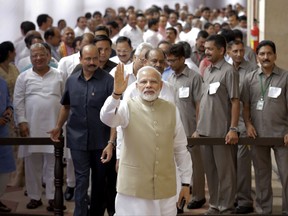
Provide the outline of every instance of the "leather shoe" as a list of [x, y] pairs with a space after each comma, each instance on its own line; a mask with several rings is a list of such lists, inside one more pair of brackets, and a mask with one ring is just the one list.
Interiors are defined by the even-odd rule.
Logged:
[[177, 214], [183, 214], [184, 212], [184, 210], [177, 207]]
[[73, 187], [68, 187], [67, 185], [66, 191], [65, 189], [64, 197], [66, 201], [68, 201], [72, 200], [73, 196], [74, 196], [74, 192], [75, 188]]
[[11, 212], [11, 209], [9, 208], [1, 202], [0, 203], [0, 212], [8, 212], [6, 213]]
[[188, 203], [187, 208], [190, 209], [199, 209], [200, 208], [205, 204], [206, 200], [205, 198], [198, 201], [195, 201], [195, 200]]
[[[46, 210], [47, 208], [47, 211], [52, 212], [53, 212], [55, 208], [55, 203], [53, 199], [48, 201], [49, 206], [47, 206]], [[62, 209], [63, 211], [67, 209], [65, 205], [63, 205]]]
[[42, 202], [40, 198], [40, 200], [36, 200], [32, 199], [30, 201], [26, 206], [27, 209], [35, 209], [42, 205]]
[[254, 212], [254, 211], [253, 207], [239, 206], [237, 206], [236, 209], [236, 214], [246, 214]]

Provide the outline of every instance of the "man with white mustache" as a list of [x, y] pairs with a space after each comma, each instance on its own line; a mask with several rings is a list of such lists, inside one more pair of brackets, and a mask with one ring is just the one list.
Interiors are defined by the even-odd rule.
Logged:
[[117, 194], [115, 203], [116, 215], [177, 215], [176, 202], [176, 169], [175, 162], [180, 171], [182, 186], [178, 200], [178, 204], [183, 198], [189, 200], [189, 184], [192, 172], [191, 166], [191, 159], [186, 147], [187, 141], [185, 133], [180, 117], [179, 112], [173, 103], [158, 98], [162, 85], [161, 74], [154, 68], [150, 66], [145, 66], [138, 71], [137, 78], [137, 88], [140, 95], [127, 101], [120, 101], [122, 94], [127, 87], [128, 77], [125, 78], [123, 74], [123, 65], [118, 64], [114, 79], [114, 90], [112, 95], [108, 97], [103, 106], [100, 113], [100, 120], [111, 127], [121, 126], [124, 133], [124, 142], [121, 148], [121, 158], [119, 166], [117, 188]]

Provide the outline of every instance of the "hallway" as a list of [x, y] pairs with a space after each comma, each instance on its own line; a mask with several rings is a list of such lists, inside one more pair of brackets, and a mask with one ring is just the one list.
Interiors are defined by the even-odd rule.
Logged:
[[[15, 188], [11, 187], [7, 188], [6, 192], [2, 199], [3, 203], [12, 208], [12, 213], [18, 213], [18, 215], [26, 214], [39, 216], [44, 215], [53, 215], [53, 213], [49, 213], [46, 209], [47, 205], [47, 200], [42, 199], [43, 205], [37, 209], [33, 210], [26, 209], [26, 205], [29, 201], [28, 197], [24, 196], [24, 188]], [[282, 192], [280, 181], [274, 170], [273, 172], [272, 179], [273, 190], [274, 202], [273, 215], [277, 215], [281, 214], [282, 196], [281, 194]], [[185, 213], [181, 215], [202, 215], [208, 208], [208, 204], [207, 201], [203, 208], [194, 210], [185, 209]], [[72, 216], [73, 214], [74, 202], [72, 201], [69, 202], [65, 201], [65, 204], [67, 208], [65, 212], [64, 216]], [[254, 175], [253, 177], [252, 184], [253, 190], [255, 190]], [[207, 189], [206, 189], [206, 195], [207, 193], [206, 200], [208, 196]], [[275, 163], [273, 163], [273, 167], [275, 167]], [[0, 214], [0, 216], [5, 214]]]

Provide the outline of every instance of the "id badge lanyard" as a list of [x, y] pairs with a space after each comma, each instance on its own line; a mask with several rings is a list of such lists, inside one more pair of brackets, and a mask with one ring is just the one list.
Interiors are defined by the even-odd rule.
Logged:
[[259, 76], [260, 78], [259, 82], [260, 82], [261, 91], [261, 95], [260, 99], [257, 104], [257, 110], [263, 110], [264, 106], [264, 99], [266, 92], [270, 85], [272, 78], [272, 73], [271, 76], [268, 78], [269, 80], [266, 86], [265, 87], [264, 89], [263, 78], [260, 74]]

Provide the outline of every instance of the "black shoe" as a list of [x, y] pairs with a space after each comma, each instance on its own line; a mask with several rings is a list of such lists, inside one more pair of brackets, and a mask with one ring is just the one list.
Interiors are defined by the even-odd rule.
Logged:
[[42, 202], [40, 198], [40, 200], [36, 200], [32, 199], [30, 201], [26, 206], [27, 209], [35, 209], [42, 205]]
[[183, 214], [184, 212], [184, 210], [177, 207], [177, 214]]
[[236, 214], [246, 214], [254, 212], [254, 211], [253, 207], [239, 206], [237, 206], [236, 209]]
[[[48, 202], [49, 206], [48, 205], [46, 209], [48, 210], [46, 211], [53, 212], [54, 212], [55, 206], [54, 200], [49, 200]], [[66, 211], [66, 207], [64, 204], [62, 208], [64, 212], [65, 209]]]
[[6, 213], [11, 212], [11, 209], [9, 208], [1, 202], [0, 203], [0, 212], [8, 212]]
[[190, 209], [199, 209], [200, 208], [205, 204], [206, 200], [205, 197], [204, 199], [197, 201], [192, 201], [188, 203], [187, 208]]
[[73, 196], [74, 196], [74, 192], [75, 188], [73, 187], [68, 187], [67, 185], [66, 191], [65, 189], [64, 197], [66, 201], [68, 201], [72, 200]]

